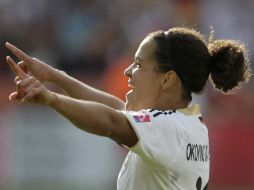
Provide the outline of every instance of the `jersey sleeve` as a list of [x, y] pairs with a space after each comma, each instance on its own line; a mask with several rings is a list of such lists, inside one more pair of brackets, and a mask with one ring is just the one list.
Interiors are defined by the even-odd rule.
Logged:
[[168, 166], [176, 160], [179, 150], [184, 149], [183, 144], [184, 139], [185, 139], [184, 135], [181, 130], [177, 128], [172, 120], [172, 115], [168, 114], [159, 115], [154, 112], [147, 110], [142, 110], [138, 112], [123, 111], [123, 113], [130, 123], [134, 130], [138, 138], [137, 144], [132, 147], [129, 147], [129, 150], [141, 156], [144, 160], [150, 164], [162, 165], [163, 167]]

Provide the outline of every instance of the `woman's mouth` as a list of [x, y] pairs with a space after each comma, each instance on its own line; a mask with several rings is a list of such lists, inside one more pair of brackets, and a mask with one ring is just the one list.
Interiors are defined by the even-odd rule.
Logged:
[[134, 89], [135, 88], [133, 83], [129, 82], [128, 83], [128, 87], [132, 89]]
[[135, 89], [134, 85], [133, 84], [129, 82], [128, 85], [128, 86], [130, 90], [127, 92], [126, 96], [129, 96]]
[[132, 90], [136, 89], [133, 87], [135, 86], [128, 85], [128, 87]]

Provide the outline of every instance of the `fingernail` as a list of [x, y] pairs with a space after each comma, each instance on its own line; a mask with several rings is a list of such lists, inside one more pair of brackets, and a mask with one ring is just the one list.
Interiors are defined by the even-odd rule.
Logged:
[[7, 56], [6, 59], [9, 59], [7, 60], [11, 61], [11, 57], [9, 56]]

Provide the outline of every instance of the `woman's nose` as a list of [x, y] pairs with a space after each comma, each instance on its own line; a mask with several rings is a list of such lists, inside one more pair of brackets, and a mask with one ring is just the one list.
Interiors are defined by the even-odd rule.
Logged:
[[124, 74], [125, 76], [130, 77], [131, 76], [133, 64], [132, 63], [129, 67], [124, 70]]

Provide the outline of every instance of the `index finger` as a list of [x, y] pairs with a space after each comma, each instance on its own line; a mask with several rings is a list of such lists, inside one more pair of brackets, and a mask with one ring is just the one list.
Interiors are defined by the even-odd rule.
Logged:
[[21, 50], [15, 46], [7, 42], [6, 41], [6, 45], [5, 43], [7, 49], [8, 49], [16, 56], [21, 60], [26, 61], [28, 61], [29, 62], [32, 58]]
[[15, 74], [15, 75], [20, 77], [22, 79], [26, 78], [27, 75], [26, 75], [20, 67], [18, 67], [11, 57], [7, 56], [6, 59], [7, 63], [8, 63], [12, 70]]

